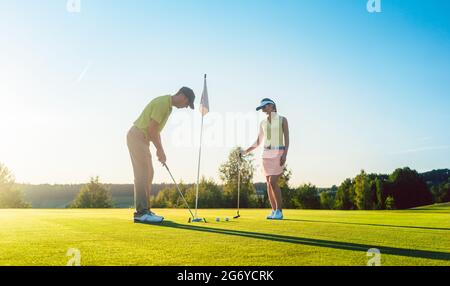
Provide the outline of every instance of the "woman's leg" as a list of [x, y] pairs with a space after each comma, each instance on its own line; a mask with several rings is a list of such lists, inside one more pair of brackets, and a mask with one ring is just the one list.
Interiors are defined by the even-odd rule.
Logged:
[[276, 207], [276, 209], [281, 210], [282, 210], [282, 199], [280, 187], [278, 185], [278, 181], [281, 175], [273, 175], [269, 177], [269, 179], [270, 183], [274, 198]]
[[272, 188], [270, 182], [270, 176], [266, 176], [267, 187], [267, 191], [270, 204], [272, 208], [272, 210], [276, 210], [276, 202], [274, 194], [272, 190]]

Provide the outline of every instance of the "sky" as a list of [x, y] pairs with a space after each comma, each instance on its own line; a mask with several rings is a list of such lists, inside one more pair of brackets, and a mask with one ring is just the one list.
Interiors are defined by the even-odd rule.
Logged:
[[[397, 168], [408, 166], [421, 172], [450, 166], [450, 0], [381, 0], [381, 12], [369, 14], [366, 0], [226, 0], [162, 0], [142, 1], [80, 0], [80, 6], [68, 6], [67, 0], [0, 0], [0, 162], [8, 167], [19, 183], [85, 183], [92, 176], [99, 176], [104, 183], [133, 183], [133, 174], [126, 143], [126, 134], [143, 109], [154, 97], [174, 93], [182, 86], [192, 87], [196, 94], [196, 111], [174, 109], [162, 135], [168, 165], [177, 179], [188, 183], [196, 181], [201, 117], [198, 106], [203, 87], [203, 75], [207, 74], [210, 111], [204, 118], [201, 175], [220, 182], [218, 169], [234, 146], [249, 147], [257, 137], [258, 123], [265, 117], [254, 110], [262, 98], [269, 97], [277, 103], [278, 112], [289, 120], [291, 143], [287, 163], [292, 172], [292, 185], [311, 183], [323, 188], [340, 184], [345, 178], [353, 177], [362, 169], [370, 173], [390, 173]], [[155, 183], [170, 182], [170, 178], [157, 159], [152, 145]], [[261, 166], [261, 148], [255, 152], [255, 181], [263, 181]]]

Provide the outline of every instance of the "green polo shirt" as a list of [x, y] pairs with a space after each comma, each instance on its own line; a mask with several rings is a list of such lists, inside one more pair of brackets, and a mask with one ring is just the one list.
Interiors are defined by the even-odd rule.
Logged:
[[134, 123], [134, 125], [141, 130], [148, 136], [148, 129], [151, 118], [152, 119], [159, 123], [159, 131], [161, 132], [165, 125], [172, 110], [172, 99], [171, 95], [163, 95], [165, 96], [160, 96], [153, 99], [145, 108], [139, 117]]

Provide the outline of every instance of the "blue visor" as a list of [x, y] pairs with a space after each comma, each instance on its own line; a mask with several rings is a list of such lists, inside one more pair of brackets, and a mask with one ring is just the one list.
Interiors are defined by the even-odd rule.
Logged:
[[266, 99], [264, 100], [262, 100], [260, 104], [256, 109], [256, 111], [258, 111], [266, 106], [266, 105], [271, 104], [275, 105], [275, 104], [272, 100]]

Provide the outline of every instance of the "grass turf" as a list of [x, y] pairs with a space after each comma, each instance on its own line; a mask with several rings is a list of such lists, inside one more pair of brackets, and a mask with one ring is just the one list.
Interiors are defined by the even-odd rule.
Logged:
[[[66, 265], [70, 257], [66, 256], [68, 248], [77, 248], [81, 254], [81, 265], [359, 265], [364, 266], [368, 263], [367, 249], [378, 248], [381, 253], [381, 265], [450, 265], [450, 203], [434, 206], [402, 211], [339, 211], [317, 210], [284, 210], [285, 221], [269, 221], [264, 218], [269, 210], [241, 210], [241, 218], [234, 220], [235, 210], [199, 210], [199, 214], [207, 219], [208, 223], [187, 223], [189, 211], [181, 209], [154, 209], [155, 212], [167, 218], [162, 224], [146, 225], [132, 223], [132, 209], [51, 209], [0, 210], [0, 265]], [[230, 217], [230, 222], [216, 222], [215, 217]]]

